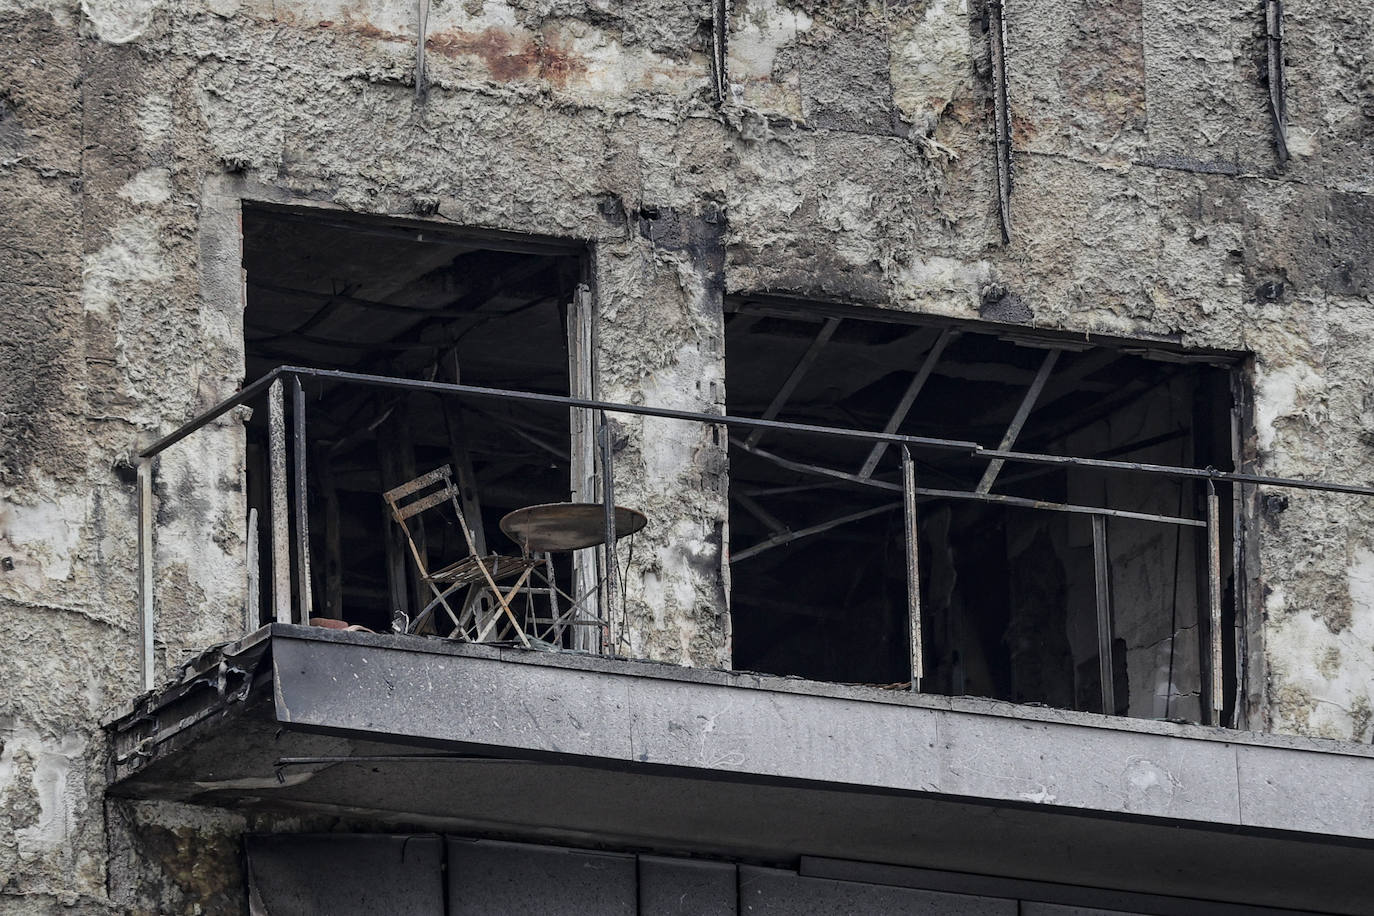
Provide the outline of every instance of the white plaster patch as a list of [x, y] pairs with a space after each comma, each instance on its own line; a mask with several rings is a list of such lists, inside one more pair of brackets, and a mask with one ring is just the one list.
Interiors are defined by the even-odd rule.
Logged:
[[1258, 447], [1265, 453], [1273, 453], [1277, 437], [1275, 425], [1278, 421], [1302, 413], [1302, 402], [1318, 399], [1324, 394], [1325, 383], [1309, 366], [1293, 365], [1277, 369], [1260, 368], [1255, 397], [1255, 423]]
[[135, 40], [142, 36], [151, 24], [154, 13], [161, 4], [162, 0], [81, 0], [82, 12], [95, 28], [97, 36], [103, 41], [112, 44], [124, 44]]
[[896, 36], [890, 62], [890, 75], [895, 103], [900, 111], [915, 122], [928, 134], [934, 132], [936, 120], [953, 99], [971, 80], [971, 51], [967, 25], [967, 3], [961, 0], [932, 0], [925, 9], [923, 17]]
[[1127, 761], [1123, 774], [1123, 785], [1127, 810], [1160, 812], [1168, 809], [1175, 793], [1182, 785], [1171, 772], [1156, 762], [1144, 757], [1132, 756]]
[[728, 44], [728, 71], [731, 75], [747, 79], [767, 79], [773, 71], [776, 56], [781, 48], [812, 27], [813, 21], [806, 13], [783, 8], [776, 0], [747, 0], [736, 5], [734, 28]]
[[173, 126], [173, 110], [170, 98], [163, 94], [151, 93], [139, 99], [136, 117], [136, 122], [145, 144], [151, 146], [159, 145], [170, 138]]
[[75, 826], [78, 805], [76, 795], [84, 789], [70, 779], [73, 763], [79, 760], [85, 749], [85, 740], [78, 736], [68, 735], [55, 739], [43, 736], [31, 728], [9, 724], [0, 732], [4, 749], [0, 753], [0, 798], [13, 791], [26, 792], [30, 788], [16, 783], [22, 770], [16, 759], [21, 752], [33, 761], [32, 791], [36, 796], [40, 811], [37, 823], [14, 831], [22, 846], [31, 853], [40, 855], [68, 849]]
[[172, 191], [170, 170], [166, 168], [151, 168], [140, 171], [121, 187], [118, 192], [119, 196], [137, 204], [154, 205], [164, 203], [171, 197]]
[[1346, 576], [1351, 604], [1351, 624], [1339, 633], [1333, 633], [1315, 610], [1288, 607], [1281, 589], [1273, 589], [1265, 602], [1270, 624], [1264, 637], [1276, 689], [1291, 687], [1311, 699], [1311, 707], [1302, 721], [1291, 718], [1298, 710], [1286, 710], [1288, 718], [1275, 722], [1281, 730], [1348, 740], [1369, 741], [1374, 735], [1374, 726], [1364, 721], [1362, 732], [1357, 733], [1356, 709], [1374, 704], [1374, 603], [1374, 552], [1359, 547], [1348, 566]]
[[110, 232], [111, 241], [99, 250], [87, 256], [83, 270], [83, 303], [87, 312], [108, 316], [128, 299], [126, 292], [130, 285], [137, 283], [155, 284], [169, 281], [172, 273], [160, 244], [161, 228], [149, 217], [137, 216], [115, 226]]
[[1309, 157], [1319, 152], [1319, 141], [1317, 135], [1312, 131], [1301, 127], [1290, 125], [1286, 137], [1286, 142], [1289, 153], [1294, 156]]
[[11, 556], [16, 567], [0, 578], [0, 593], [16, 597], [40, 591], [46, 582], [65, 582], [72, 576], [73, 554], [78, 548], [85, 515], [85, 502], [78, 494], [67, 493], [55, 499], [48, 498], [29, 505], [7, 499], [0, 503], [0, 550]]
[[802, 113], [798, 77], [794, 70], [790, 75], [775, 73], [778, 53], [812, 27], [813, 21], [804, 13], [784, 8], [775, 0], [744, 0], [735, 4], [730, 35], [727, 45], [727, 72], [730, 78], [730, 98], [736, 104], [800, 119]]
[[1018, 792], [1018, 797], [1025, 801], [1036, 804], [1053, 804], [1057, 802], [1057, 796], [1052, 792], [1048, 786], [1040, 785], [1035, 790], [1031, 791]]
[[888, 275], [893, 277], [897, 300], [918, 304], [924, 309], [943, 314], [954, 314], [966, 317], [979, 298], [981, 289], [992, 280], [992, 269], [990, 263], [984, 260], [968, 261], [948, 257], [932, 256], [913, 260], [909, 264], [888, 264]]
[[878, 249], [872, 234], [875, 224], [873, 209], [874, 194], [871, 188], [853, 181], [839, 180], [818, 195], [818, 214], [821, 225], [835, 233], [833, 244], [835, 253], [850, 263], [858, 265], [866, 264], [878, 258]]

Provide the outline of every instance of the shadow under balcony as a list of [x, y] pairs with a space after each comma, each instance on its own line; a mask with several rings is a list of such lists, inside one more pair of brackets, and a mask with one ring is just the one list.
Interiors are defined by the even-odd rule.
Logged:
[[333, 814], [383, 830], [420, 830], [721, 857], [764, 863], [807, 863], [818, 874], [833, 860], [940, 870], [1073, 885], [1092, 902], [1093, 887], [1278, 907], [1301, 907], [1318, 886], [1333, 913], [1367, 912], [1367, 869], [1374, 850], [1374, 748], [1028, 707], [990, 700], [933, 696], [609, 658], [275, 624], [194, 660], [176, 681], [144, 696], [108, 725], [114, 739], [110, 795], [244, 810]]

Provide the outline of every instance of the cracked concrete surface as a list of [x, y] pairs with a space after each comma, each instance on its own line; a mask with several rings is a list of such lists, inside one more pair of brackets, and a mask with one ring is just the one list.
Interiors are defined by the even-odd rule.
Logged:
[[[0, 297], [0, 581], [0, 910], [118, 912], [126, 857], [107, 855], [100, 715], [137, 691], [132, 451], [235, 389], [243, 374], [236, 210], [241, 197], [399, 215], [429, 212], [446, 224], [583, 238], [593, 245], [603, 397], [708, 411], [723, 407], [722, 294], [769, 291], [975, 320], [989, 288], [1016, 296], [1019, 323], [1247, 351], [1256, 404], [1244, 457], [1258, 473], [1368, 482], [1374, 388], [1370, 301], [1374, 258], [1374, 8], [1365, 0], [1291, 7], [1287, 25], [1291, 163], [1278, 169], [1267, 119], [1260, 9], [1170, 3], [1037, 0], [1006, 4], [1015, 172], [1013, 242], [1000, 244], [993, 179], [986, 32], [978, 0], [735, 0], [729, 16], [728, 99], [718, 108], [710, 97], [710, 3], [669, 0], [435, 0], [427, 33], [429, 95], [416, 102], [414, 4], [400, 0], [0, 0]], [[1253, 568], [1247, 715], [1252, 728], [1368, 742], [1373, 739], [1374, 505], [1354, 497], [1293, 493], [1247, 535]], [[698, 665], [728, 661], [728, 616], [720, 573], [726, 512], [723, 455], [706, 430], [638, 419], [616, 427], [624, 493], [675, 522], [639, 543], [620, 635], [632, 654]], [[160, 574], [161, 665], [235, 632], [241, 587], [241, 440], [227, 422], [163, 464]], [[162, 826], [168, 885], [194, 881], [175, 826]]]

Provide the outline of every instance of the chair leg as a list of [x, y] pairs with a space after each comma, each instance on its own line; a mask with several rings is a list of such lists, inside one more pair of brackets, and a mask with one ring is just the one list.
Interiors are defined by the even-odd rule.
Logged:
[[456, 495], [452, 495], [455, 510], [466, 543], [471, 554], [477, 558], [477, 565], [483, 576], [488, 586], [492, 591], [505, 614], [510, 619], [523, 646], [529, 649], [529, 642], [510, 608], [508, 599], [503, 596], [486, 565], [477, 554], [473, 533], [458, 504]]
[[442, 606], [455, 626], [459, 626], [459, 619], [446, 599], [462, 585], [452, 585], [441, 591], [434, 583], [430, 582], [431, 589], [435, 592], [435, 598], [426, 605], [417, 619], [426, 615], [439, 606]]
[[[523, 645], [529, 649], [528, 639], [510, 608], [509, 602], [525, 585], [533, 571], [534, 567], [528, 567], [524, 571], [507, 593], [504, 596], [497, 590], [497, 599]], [[480, 642], [485, 639], [495, 622], [501, 619], [499, 615], [494, 614], [492, 618], [478, 636], [476, 641]]]

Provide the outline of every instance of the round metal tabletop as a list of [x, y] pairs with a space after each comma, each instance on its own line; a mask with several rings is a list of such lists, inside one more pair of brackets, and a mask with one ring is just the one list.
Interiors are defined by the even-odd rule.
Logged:
[[[568, 551], [596, 546], [605, 542], [605, 507], [598, 503], [568, 503], [564, 502], [529, 506], [510, 512], [500, 520], [500, 529], [525, 550], [532, 552]], [[618, 540], [647, 526], [647, 517], [637, 510], [623, 507], [615, 507], [615, 533]]]

